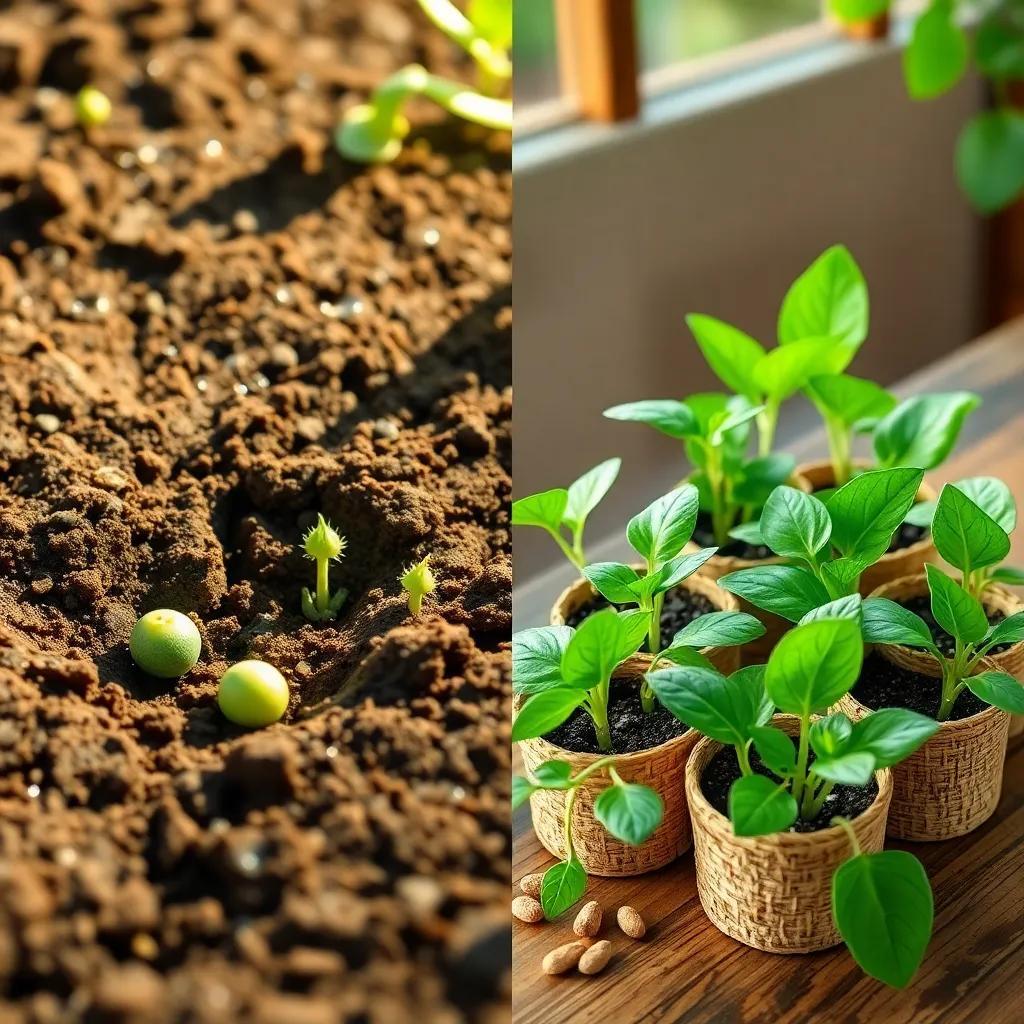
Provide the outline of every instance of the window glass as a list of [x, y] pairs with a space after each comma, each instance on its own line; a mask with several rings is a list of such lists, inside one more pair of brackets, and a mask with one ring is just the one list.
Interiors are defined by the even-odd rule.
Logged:
[[514, 41], [513, 45], [514, 73], [514, 100], [517, 105], [526, 105], [556, 98], [560, 92], [557, 52], [554, 0], [514, 0], [513, 9]]

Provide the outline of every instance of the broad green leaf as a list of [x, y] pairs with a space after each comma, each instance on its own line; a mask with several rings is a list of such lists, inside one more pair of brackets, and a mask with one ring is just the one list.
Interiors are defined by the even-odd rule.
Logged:
[[650, 837], [661, 822], [664, 808], [662, 799], [659, 794], [647, 786], [629, 783], [616, 783], [603, 790], [594, 802], [594, 813], [596, 818], [613, 836], [631, 845], [640, 845]]
[[582, 571], [583, 575], [601, 595], [614, 604], [634, 604], [637, 599], [630, 588], [640, 577], [633, 568], [625, 564], [610, 562], [600, 562], [585, 566]]
[[697, 419], [687, 404], [676, 400], [643, 400], [635, 402], [618, 405], [605, 410], [603, 416], [614, 420], [644, 423], [653, 427], [667, 436], [679, 439], [700, 435], [701, 431]]
[[765, 678], [766, 666], [761, 664], [743, 666], [731, 674], [729, 678], [731, 684], [748, 688], [753, 691], [751, 699], [756, 706], [756, 725], [762, 726], [770, 723], [775, 713], [776, 709], [765, 691]]
[[796, 820], [798, 812], [797, 804], [786, 785], [775, 782], [764, 776], [755, 774], [742, 777], [734, 782], [729, 791], [728, 803], [729, 817], [733, 824], [734, 834], [738, 836], [757, 836], [771, 834], [785, 830]]
[[846, 374], [813, 377], [806, 386], [807, 393], [822, 414], [851, 430], [858, 422], [868, 419], [877, 419], [886, 415], [896, 404], [896, 399], [892, 394], [871, 381]]
[[562, 488], [557, 488], [519, 499], [512, 504], [512, 526], [536, 526], [557, 532], [562, 522], [568, 500], [568, 491]]
[[732, 528], [729, 532], [730, 537], [753, 546], [767, 546], [761, 533], [759, 522], [749, 522]]
[[1013, 644], [1024, 640], [1024, 612], [1018, 612], [1001, 620], [993, 626], [985, 639], [986, 645], [994, 645], [1008, 643]]
[[832, 523], [831, 542], [842, 554], [874, 562], [888, 549], [892, 536], [904, 521], [908, 511], [913, 504], [923, 478], [923, 471], [910, 467], [867, 472], [856, 476], [833, 493], [826, 506]]
[[788, 734], [777, 728], [769, 726], [758, 726], [751, 729], [751, 737], [758, 756], [766, 767], [781, 778], [786, 778], [795, 774], [797, 753], [792, 741]]
[[976, 209], [983, 214], [991, 214], [1011, 203], [1024, 189], [1024, 115], [1006, 108], [977, 113], [963, 128], [957, 142], [955, 160], [957, 176], [961, 186]]
[[697, 571], [703, 565], [717, 552], [718, 548], [702, 548], [695, 552], [680, 555], [663, 564], [660, 569], [647, 578], [651, 583], [651, 593], [655, 595], [668, 591]]
[[851, 594], [830, 602], [812, 610], [802, 617], [799, 624], [822, 619], [851, 619], [860, 624], [862, 616], [862, 602], [860, 594]]
[[577, 858], [574, 856], [568, 860], [554, 865], [546, 871], [541, 883], [541, 896], [540, 900], [545, 916], [549, 920], [553, 920], [576, 903], [585, 894], [587, 882], [586, 872]]
[[908, 91], [912, 98], [920, 100], [933, 98], [949, 90], [963, 75], [968, 65], [969, 49], [966, 33], [954, 22], [954, 9], [952, 0], [932, 0], [930, 7], [916, 19], [910, 40], [903, 54], [904, 75]]
[[693, 648], [686, 646], [680, 647], [670, 647], [659, 653], [658, 662], [666, 661], [676, 665], [696, 667], [713, 670], [713, 666], [709, 660]]
[[467, 7], [467, 15], [477, 34], [488, 41], [495, 48], [506, 50], [511, 49], [513, 36], [513, 7], [512, 0], [469, 0]]
[[979, 601], [965, 591], [937, 567], [926, 563], [927, 582], [931, 596], [931, 609], [936, 622], [949, 634], [963, 643], [978, 644], [988, 632], [989, 624], [983, 607]]
[[745, 678], [727, 678], [716, 671], [686, 666], [677, 666], [658, 670], [648, 674], [647, 681], [659, 701], [680, 721], [706, 736], [723, 743], [733, 745], [745, 743], [757, 721], [760, 708], [761, 692]]
[[646, 638], [649, 630], [651, 617], [649, 612], [637, 609], [630, 609], [617, 613], [624, 626], [619, 651], [619, 662], [635, 654]]
[[901, 466], [930, 470], [942, 463], [953, 449], [967, 415], [979, 405], [981, 400], [978, 396], [967, 392], [954, 392], [915, 396], [902, 402], [878, 423], [874, 433], [874, 449], [880, 465], [887, 468]]
[[696, 419], [699, 429], [700, 436], [706, 437], [711, 433], [711, 423], [717, 419], [720, 423], [722, 414], [729, 411], [731, 398], [735, 397], [722, 392], [700, 392], [687, 397], [683, 403]]
[[885, 598], [868, 598], [863, 603], [862, 633], [865, 643], [889, 645], [897, 644], [922, 648], [936, 653], [937, 649], [928, 626], [921, 617], [898, 603]]
[[512, 789], [511, 800], [513, 811], [527, 801], [535, 790], [535, 788], [527, 779], [520, 776], [513, 776], [512, 781]]
[[616, 666], [631, 652], [623, 653], [628, 643], [629, 630], [625, 621], [612, 609], [604, 609], [591, 615], [582, 622], [566, 646], [561, 663], [562, 679], [567, 686], [589, 689], [609, 679]]
[[569, 626], [546, 626], [517, 631], [512, 638], [513, 670], [513, 688], [516, 693], [530, 694], [562, 684], [561, 661], [565, 649], [574, 632]]
[[1008, 673], [994, 671], [987, 671], [968, 678], [967, 684], [972, 693], [983, 701], [1011, 714], [1024, 715], [1024, 686]]
[[995, 570], [990, 577], [993, 582], [1011, 586], [1024, 586], [1024, 569], [1004, 565]]
[[828, 6], [832, 13], [843, 21], [852, 22], [872, 19], [888, 11], [892, 0], [828, 0]]
[[779, 565], [764, 565], [736, 571], [720, 578], [719, 585], [724, 589], [746, 600], [754, 606], [778, 615], [794, 623], [798, 621], [811, 610], [830, 601], [830, 596], [820, 581], [807, 570], [795, 566]]
[[831, 525], [828, 512], [824, 504], [811, 495], [792, 487], [780, 486], [772, 492], [762, 512], [760, 523], [760, 532], [766, 543], [776, 554], [786, 557], [799, 558], [813, 563], [818, 552], [828, 544], [831, 531]]
[[841, 373], [867, 336], [869, 310], [867, 286], [862, 273], [849, 251], [843, 245], [835, 245], [826, 250], [791, 286], [782, 303], [778, 323], [779, 342], [786, 345], [810, 338], [830, 338], [837, 349], [845, 350], [845, 359], [829, 367], [821, 367], [816, 374]]
[[934, 914], [932, 893], [924, 868], [914, 856], [904, 851], [889, 850], [877, 853], [855, 856], [841, 865], [833, 877], [832, 901], [834, 918], [839, 931], [855, 960], [868, 975], [897, 988], [903, 988], [911, 981], [921, 962], [930, 939]]
[[554, 759], [542, 763], [533, 770], [533, 782], [537, 788], [560, 790], [567, 788], [572, 776], [572, 764], [563, 760]]
[[636, 552], [654, 566], [658, 566], [665, 562], [678, 556], [691, 537], [695, 526], [699, 507], [699, 496], [696, 487], [686, 484], [657, 499], [640, 513], [631, 519], [627, 526], [627, 539]]
[[926, 529], [930, 529], [936, 506], [936, 501], [932, 500], [917, 501], [908, 512], [905, 522]]
[[716, 318], [700, 314], [691, 314], [686, 317], [686, 321], [711, 369], [729, 389], [756, 401], [761, 392], [753, 376], [753, 367], [766, 352], [758, 342], [742, 331]]
[[1024, 77], [1024, 39], [1019, 22], [1015, 23], [1013, 14], [1019, 15], [1020, 7], [999, 5], [983, 19], [977, 30], [975, 38], [975, 57], [979, 69], [986, 77], [999, 79]]
[[753, 372], [755, 380], [765, 395], [777, 401], [784, 400], [803, 388], [812, 377], [842, 371], [852, 355], [846, 356], [843, 346], [831, 338], [807, 337], [801, 340], [795, 340], [770, 351], [755, 365]]
[[691, 621], [674, 635], [671, 645], [673, 648], [686, 646], [694, 648], [732, 646], [747, 643], [765, 634], [765, 626], [755, 617], [747, 613], [736, 611], [720, 611], [707, 613]]
[[844, 751], [847, 743], [853, 731], [853, 725], [843, 713], [834, 713], [813, 722], [809, 731], [809, 739], [811, 747], [818, 757], [832, 757]]
[[984, 511], [1007, 533], [1012, 533], [1015, 529], [1017, 521], [1016, 503], [1008, 486], [998, 478], [981, 476], [963, 479], [955, 482], [954, 486]]
[[769, 657], [765, 679], [766, 693], [780, 710], [806, 717], [837, 702], [852, 687], [859, 677], [863, 654], [863, 643], [858, 623], [849, 619], [815, 621], [795, 628], [784, 635]]
[[901, 708], [885, 708], [873, 712], [855, 724], [847, 749], [867, 752], [873, 756], [876, 769], [890, 767], [904, 760], [912, 754], [939, 729], [939, 723], [932, 718]]
[[833, 595], [850, 595], [858, 589], [860, 578], [867, 567], [872, 564], [875, 559], [870, 556], [855, 557], [844, 556], [822, 563], [820, 569], [823, 582]]
[[810, 770], [819, 777], [836, 783], [853, 786], [865, 786], [871, 781], [876, 761], [870, 753], [848, 750], [832, 756], [816, 758]]
[[1004, 529], [957, 487], [947, 484], [941, 491], [932, 521], [932, 535], [938, 553], [950, 564], [964, 572], [995, 565], [1003, 560], [1010, 551], [1010, 538]]
[[739, 428], [749, 424], [763, 410], [765, 406], [748, 406], [740, 408], [731, 408], [720, 418], [713, 418], [711, 424], [710, 443], [716, 447], [725, 443], [729, 435], [736, 437]]
[[571, 530], [581, 529], [589, 515], [605, 496], [617, 477], [621, 466], [621, 458], [612, 458], [601, 463], [584, 474], [569, 486], [566, 507], [562, 519]]
[[736, 502], [748, 504], [761, 508], [775, 488], [786, 483], [790, 478], [795, 468], [795, 460], [792, 456], [780, 453], [749, 459], [742, 466], [738, 479], [734, 482], [733, 497]]
[[581, 705], [587, 696], [585, 690], [568, 687], [552, 687], [530, 697], [517, 714], [513, 723], [512, 742], [541, 737], [563, 723], [577, 707]]

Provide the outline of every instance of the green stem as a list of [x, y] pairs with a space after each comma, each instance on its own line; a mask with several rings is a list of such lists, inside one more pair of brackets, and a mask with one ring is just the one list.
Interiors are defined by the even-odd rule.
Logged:
[[763, 457], [768, 455], [772, 452], [780, 407], [779, 399], [767, 398], [765, 402], [765, 408], [756, 418], [758, 430], [758, 456]]
[[826, 417], [825, 422], [831, 461], [834, 477], [834, 484], [837, 488], [848, 482], [852, 474], [851, 441], [849, 433], [842, 422], [830, 417]]
[[795, 775], [793, 781], [792, 795], [799, 805], [807, 780], [807, 763], [809, 755], [809, 715], [800, 715], [800, 729], [798, 755]]
[[747, 743], [735, 744], [737, 760], [743, 776], [751, 776], [753, 773], [750, 763], [748, 746]]
[[316, 602], [317, 610], [322, 613], [326, 613], [329, 608], [330, 597], [329, 590], [329, 560], [325, 558], [317, 558], [317, 565], [316, 590]]
[[606, 756], [599, 759], [578, 773], [572, 780], [572, 784], [575, 788], [589, 777], [605, 767], [614, 764], [614, 756]]
[[560, 533], [548, 527], [544, 527], [547, 531], [564, 555], [577, 570], [582, 572], [585, 563], [582, 550], [577, 551], [570, 547]]
[[806, 798], [809, 793], [805, 793], [805, 799], [801, 814], [802, 818], [806, 821], [811, 821], [815, 819], [820, 812], [826, 800], [834, 788], [835, 783], [829, 780], [822, 780], [822, 783], [816, 794], [813, 795], [809, 802]]
[[853, 850], [852, 856], [856, 857], [860, 855], [862, 851], [856, 834], [851, 823], [844, 816], [836, 816], [831, 819], [830, 824], [834, 826], [841, 826], [847, 834]]
[[610, 729], [608, 718], [608, 707], [610, 688], [610, 680], [605, 680], [593, 688], [590, 692], [589, 711], [594, 724], [599, 749], [604, 752], [610, 752], [612, 748]]

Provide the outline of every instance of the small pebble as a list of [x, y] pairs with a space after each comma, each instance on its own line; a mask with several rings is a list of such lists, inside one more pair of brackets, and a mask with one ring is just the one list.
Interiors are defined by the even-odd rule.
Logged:
[[273, 366], [288, 369], [298, 365], [299, 357], [295, 350], [290, 344], [283, 343], [275, 343], [270, 350], [270, 359]]
[[233, 228], [240, 233], [254, 233], [258, 231], [259, 227], [259, 222], [255, 214], [251, 211], [246, 209], [236, 211], [232, 219]]
[[373, 425], [373, 432], [375, 437], [388, 440], [394, 440], [398, 438], [399, 434], [399, 428], [390, 420], [382, 418], [375, 421]]
[[544, 914], [541, 904], [531, 897], [524, 895], [512, 899], [511, 909], [513, 916], [519, 920], [528, 923], [538, 923], [544, 919]]
[[51, 434], [61, 429], [62, 424], [60, 419], [56, 416], [51, 414], [39, 414], [34, 417], [34, 422], [39, 429], [48, 434]]

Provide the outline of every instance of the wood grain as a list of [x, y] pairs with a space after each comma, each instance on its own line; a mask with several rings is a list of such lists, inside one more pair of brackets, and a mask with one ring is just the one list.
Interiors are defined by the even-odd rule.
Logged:
[[[634, 879], [591, 879], [587, 897], [601, 902], [606, 915], [601, 937], [612, 939], [615, 952], [609, 967], [598, 977], [542, 977], [539, 964], [545, 952], [571, 938], [572, 913], [556, 922], [532, 926], [513, 921], [513, 1014], [516, 1024], [559, 1024], [659, 1022], [678, 1024], [862, 1024], [869, 1021], [892, 1024], [1004, 1024], [1024, 1019], [1024, 760], [1024, 743], [1013, 740], [1005, 769], [1003, 794], [994, 817], [970, 836], [937, 844], [888, 843], [891, 847], [911, 850], [924, 862], [936, 896], [936, 929], [923, 966], [908, 990], [895, 991], [865, 977], [843, 948], [809, 955], [780, 956], [752, 950], [724, 936], [708, 923], [697, 898], [691, 854], [657, 873]], [[994, 332], [906, 381], [900, 392], [971, 389], [983, 395], [984, 405], [969, 419], [955, 457], [930, 478], [940, 482], [969, 475], [996, 475], [1005, 480], [1020, 500], [1024, 499], [1024, 320]], [[513, 879], [547, 868], [553, 861], [532, 836], [528, 806], [514, 814]], [[628, 939], [614, 928], [614, 910], [626, 902], [642, 913], [649, 929], [642, 942]], [[1024, 565], [1024, 528], [1015, 535], [1012, 559]], [[821, 451], [821, 440], [812, 438], [795, 450], [803, 458]]]

